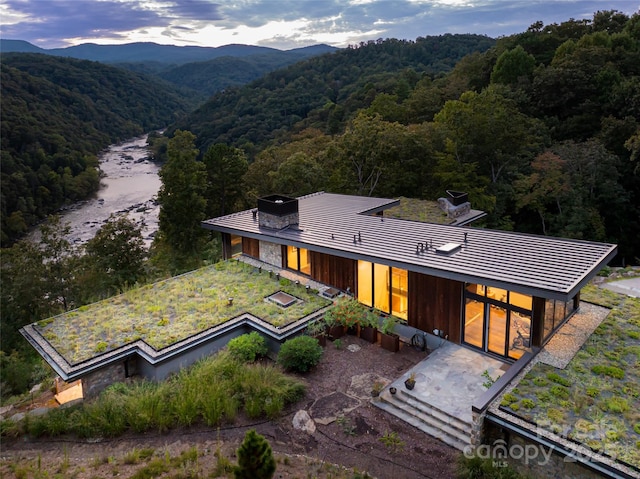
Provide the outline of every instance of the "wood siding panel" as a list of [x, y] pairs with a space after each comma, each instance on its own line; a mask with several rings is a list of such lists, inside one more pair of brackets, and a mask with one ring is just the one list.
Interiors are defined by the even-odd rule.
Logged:
[[439, 329], [449, 336], [449, 340], [456, 343], [460, 343], [461, 313], [461, 303], [463, 283], [456, 281], [435, 277], [409, 271], [409, 301], [408, 324], [421, 330], [432, 333], [434, 329]]
[[242, 252], [247, 255], [252, 257], [258, 259], [260, 258], [259, 247], [259, 240], [245, 237], [242, 237]]
[[315, 280], [320, 282], [337, 288], [344, 291], [348, 288], [353, 292], [355, 288], [356, 260], [355, 260], [312, 251], [309, 251], [311, 264], [311, 277]]

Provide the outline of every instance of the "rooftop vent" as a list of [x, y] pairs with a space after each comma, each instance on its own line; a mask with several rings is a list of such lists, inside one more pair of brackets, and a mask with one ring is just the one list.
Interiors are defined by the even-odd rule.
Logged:
[[283, 229], [290, 226], [297, 226], [299, 222], [298, 199], [280, 195], [271, 195], [258, 199], [258, 216], [259, 226], [279, 230]]
[[279, 291], [267, 297], [268, 300], [284, 308], [286, 308], [296, 303], [298, 299], [296, 297], [282, 291]]
[[458, 250], [462, 247], [462, 245], [458, 243], [447, 243], [435, 249], [436, 253], [445, 255], [449, 255], [452, 254]]
[[322, 296], [332, 299], [336, 297], [341, 293], [338, 289], [331, 287], [330, 287], [321, 292]]

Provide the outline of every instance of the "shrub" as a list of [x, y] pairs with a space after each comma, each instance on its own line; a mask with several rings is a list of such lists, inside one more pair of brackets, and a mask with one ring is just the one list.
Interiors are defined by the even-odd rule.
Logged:
[[550, 389], [551, 394], [556, 397], [562, 399], [568, 399], [569, 397], [569, 390], [566, 388], [562, 386], [558, 385], [553, 385]]
[[629, 405], [626, 399], [618, 396], [613, 396], [605, 401], [605, 405], [607, 410], [614, 413], [621, 413], [626, 411], [629, 409]]
[[276, 469], [276, 464], [271, 447], [267, 440], [253, 429], [246, 432], [243, 442], [237, 451], [238, 461], [238, 465], [233, 469], [235, 479], [272, 479]]
[[244, 334], [235, 338], [231, 339], [228, 343], [227, 347], [233, 357], [239, 360], [247, 362], [252, 362], [256, 360], [256, 358], [267, 355], [268, 350], [265, 338], [255, 331], [248, 334]]
[[600, 390], [596, 387], [587, 387], [586, 392], [586, 394], [590, 397], [594, 398], [598, 396], [600, 392]]
[[307, 336], [299, 336], [285, 342], [282, 346], [278, 354], [277, 361], [284, 369], [300, 372], [306, 372], [319, 363], [323, 353], [323, 349], [314, 338]]
[[535, 377], [533, 381], [534, 385], [540, 387], [544, 386], [548, 384], [548, 381], [545, 379], [541, 377]]
[[503, 461], [497, 461], [494, 459], [486, 459], [474, 455], [470, 457], [462, 454], [458, 460], [457, 469], [457, 477], [472, 479], [517, 479], [527, 477], [521, 475]]
[[634, 432], [638, 433], [636, 434], [640, 434], [640, 423], [635, 423], [633, 429], [634, 429]]
[[563, 377], [556, 373], [549, 373], [548, 375], [547, 373], [547, 378], [551, 381], [566, 387], [569, 387], [572, 383], [567, 379]]
[[551, 395], [548, 390], [539, 390], [535, 392], [535, 394], [537, 398], [540, 402], [549, 402], [551, 399]]
[[596, 365], [591, 368], [591, 371], [595, 374], [608, 376], [617, 379], [624, 379], [624, 371], [619, 368], [614, 366]]
[[564, 414], [563, 412], [559, 410], [554, 408], [550, 408], [547, 412], [547, 417], [552, 421], [556, 423], [560, 423], [564, 422]]
[[527, 409], [532, 409], [535, 407], [535, 403], [532, 399], [526, 398], [521, 400], [521, 406]]
[[365, 320], [369, 312], [367, 308], [354, 298], [348, 297], [339, 297], [335, 303], [334, 307], [325, 314], [325, 321], [329, 324], [333, 324], [342, 325], [348, 328], [356, 327], [360, 323]]
[[508, 406], [508, 405], [517, 401], [517, 397], [511, 393], [506, 393], [503, 398], [501, 402], [502, 407], [503, 406]]
[[383, 321], [381, 330], [384, 334], [391, 335], [395, 334], [395, 328], [398, 323], [398, 319], [394, 316], [390, 315], [385, 317]]
[[393, 432], [387, 432], [381, 437], [379, 439], [387, 448], [391, 453], [396, 453], [404, 449], [405, 444], [396, 432], [392, 431]]

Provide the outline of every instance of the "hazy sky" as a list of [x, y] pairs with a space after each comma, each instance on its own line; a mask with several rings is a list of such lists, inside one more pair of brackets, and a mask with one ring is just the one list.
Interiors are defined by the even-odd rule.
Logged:
[[414, 39], [419, 36], [438, 35], [446, 33], [476, 33], [496, 37], [525, 31], [532, 23], [541, 20], [545, 25], [573, 19], [592, 18], [595, 11], [616, 9], [630, 15], [640, 9], [640, 0], [356, 0], [1, 0], [0, 5], [0, 38], [27, 40], [41, 48], [58, 48], [82, 43], [117, 44], [142, 41], [179, 45], [216, 46], [237, 43], [267, 46], [284, 49], [323, 43], [339, 47], [380, 38]]

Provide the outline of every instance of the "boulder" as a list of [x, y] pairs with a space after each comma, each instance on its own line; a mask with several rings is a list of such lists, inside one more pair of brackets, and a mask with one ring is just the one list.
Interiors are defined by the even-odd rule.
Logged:
[[293, 418], [293, 425], [294, 429], [303, 431], [309, 434], [315, 433], [316, 429], [315, 423], [306, 410], [300, 410], [296, 412]]

